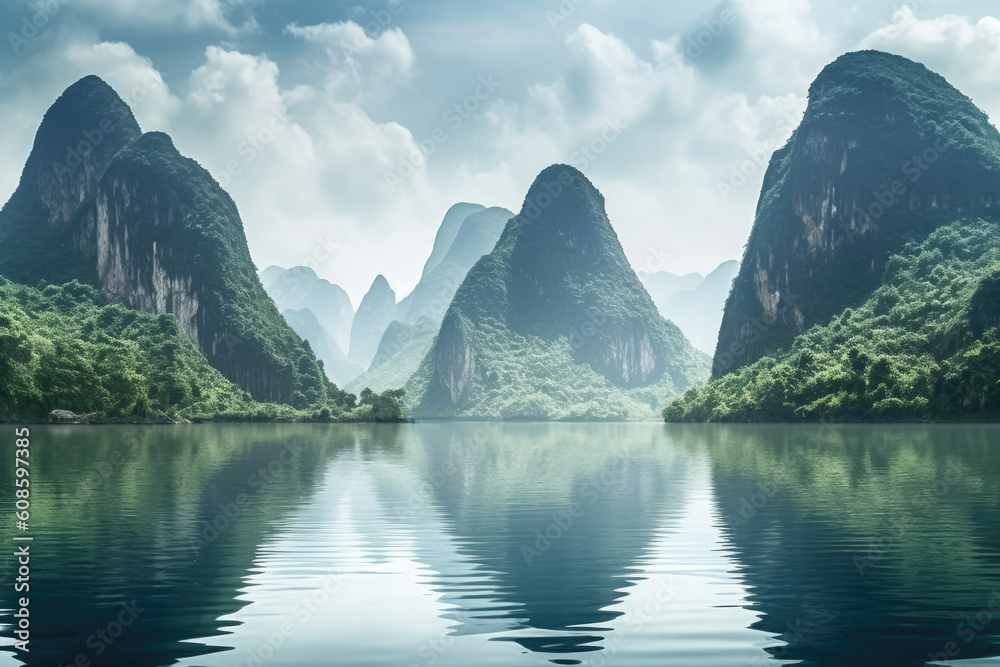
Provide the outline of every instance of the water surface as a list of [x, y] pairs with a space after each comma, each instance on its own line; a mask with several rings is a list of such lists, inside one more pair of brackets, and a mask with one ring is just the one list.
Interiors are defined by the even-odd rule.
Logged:
[[[308, 425], [212, 425], [181, 427], [47, 427], [32, 430], [32, 664], [255, 666], [431, 667], [579, 665], [924, 665], [936, 658], [960, 665], [1000, 665], [1000, 568], [1000, 428], [973, 426], [832, 427], [432, 423], [400, 426]], [[6, 648], [0, 664], [25, 664], [10, 651], [14, 559], [0, 555], [0, 593]], [[0, 489], [13, 497], [11, 461], [0, 461]], [[12, 521], [4, 523], [0, 538], [12, 545]]]

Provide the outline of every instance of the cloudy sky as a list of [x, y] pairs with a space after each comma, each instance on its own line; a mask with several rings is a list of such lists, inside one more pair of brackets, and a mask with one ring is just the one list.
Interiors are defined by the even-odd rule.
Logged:
[[468, 201], [518, 210], [536, 173], [552, 163], [567, 162], [581, 168], [605, 195], [612, 221], [636, 270], [709, 271], [723, 261], [741, 256], [761, 184], [765, 157], [788, 138], [805, 108], [808, 85], [824, 65], [846, 51], [873, 47], [917, 59], [948, 78], [995, 119], [1000, 112], [1000, 28], [995, 3], [984, 0], [726, 0], [721, 3], [673, 0], [507, 0], [495, 3], [440, 0], [4, 0], [0, 12], [5, 39], [0, 48], [0, 200], [13, 192], [42, 115], [63, 89], [87, 73], [102, 76], [131, 105], [143, 130], [168, 131], [181, 152], [199, 161], [223, 183], [240, 208], [257, 266], [313, 264], [321, 275], [346, 287], [356, 305], [377, 273], [384, 273], [401, 298], [415, 285], [444, 212], [455, 202]]

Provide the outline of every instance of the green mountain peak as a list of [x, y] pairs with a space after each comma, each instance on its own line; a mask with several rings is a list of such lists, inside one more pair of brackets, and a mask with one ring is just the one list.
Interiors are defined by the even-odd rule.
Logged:
[[767, 171], [750, 239], [725, 309], [714, 366], [715, 379], [665, 408], [664, 418], [674, 421], [866, 421], [995, 419], [1000, 409], [1000, 315], [1000, 240], [1000, 134], [969, 98], [924, 66], [896, 55], [867, 51], [845, 55], [824, 69], [811, 87], [804, 119], [785, 147], [776, 152]]
[[493, 251], [480, 259], [467, 275], [448, 310], [434, 345], [406, 389], [416, 403], [416, 416], [538, 418], [639, 418], [648, 416], [655, 397], [676, 394], [704, 377], [708, 358], [695, 350], [675, 326], [661, 317], [628, 262], [605, 211], [603, 196], [581, 172], [564, 164], [546, 168], [532, 184], [520, 213], [509, 221]]
[[95, 286], [104, 300], [149, 313], [175, 315], [181, 329], [215, 368], [258, 400], [307, 407], [325, 399], [330, 389], [311, 349], [289, 328], [258, 280], [236, 204], [203, 167], [179, 154], [169, 136], [161, 132], [141, 133], [126, 103], [99, 78], [91, 76], [74, 83], [50, 108], [40, 126], [20, 186], [0, 214], [0, 274], [13, 281], [63, 283], [76, 280]]
[[751, 237], [723, 319], [715, 361], [716, 378], [760, 358], [814, 325], [824, 322], [877, 287], [888, 257], [910, 240], [922, 238], [957, 215], [982, 213], [1000, 203], [1000, 135], [980, 109], [939, 75], [906, 58], [873, 51], [846, 54], [824, 69], [810, 88], [809, 103], [801, 123], [783, 149], [776, 151], [766, 173]]

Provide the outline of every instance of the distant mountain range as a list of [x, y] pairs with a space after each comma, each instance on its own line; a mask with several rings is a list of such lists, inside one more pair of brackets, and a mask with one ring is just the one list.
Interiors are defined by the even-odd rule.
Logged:
[[356, 377], [364, 370], [363, 364], [349, 359], [343, 350], [348, 347], [355, 315], [349, 296], [341, 287], [319, 277], [310, 267], [295, 267], [288, 269], [276, 266], [269, 266], [259, 273], [261, 284], [280, 310], [288, 323], [296, 333], [309, 343], [319, 359], [323, 362], [327, 378], [341, 387]]
[[[505, 224], [515, 214], [503, 208], [487, 208], [477, 204], [461, 203], [453, 206], [445, 215], [419, 282], [409, 295], [397, 303], [395, 293], [382, 275], [377, 276], [355, 314], [346, 293], [338, 286], [321, 279], [308, 267], [281, 268], [273, 265], [260, 272], [260, 281], [282, 311], [291, 326], [310, 343], [325, 366], [330, 380], [357, 393], [367, 386], [377, 391], [401, 388], [429, 349], [445, 312], [466, 274], [478, 259], [492, 250]], [[309, 315], [308, 310], [321, 326], [312, 326]]]
[[[454, 205], [445, 215], [417, 287], [399, 303], [384, 276], [377, 277], [354, 319], [349, 347], [336, 340], [322, 320], [327, 305], [316, 300], [306, 305], [304, 296], [323, 283], [311, 269], [300, 267], [290, 270], [268, 266], [259, 277], [279, 306], [286, 304], [290, 307], [282, 312], [294, 330], [310, 342], [325, 365], [330, 379], [356, 393], [367, 387], [380, 391], [406, 387], [435, 344], [445, 315], [465, 277], [479, 259], [493, 251], [506, 226], [515, 214], [503, 208], [487, 208], [478, 204], [462, 203]], [[724, 263], [706, 277], [696, 274], [678, 276], [665, 272], [644, 275], [643, 281], [661, 314], [680, 328], [698, 349], [706, 353], [714, 350], [724, 304], [739, 264], [734, 261]], [[631, 417], [644, 411], [631, 404]], [[343, 314], [336, 321], [347, 322], [351, 316]]]
[[662, 315], [677, 325], [696, 348], [711, 355], [715, 351], [725, 303], [739, 269], [739, 262], [732, 260], [722, 264], [706, 276], [695, 273], [680, 276], [667, 272], [657, 272], [641, 276], [644, 284]]
[[473, 204], [462, 203], [454, 206], [447, 213], [437, 235], [432, 253], [426, 264], [420, 281], [411, 294], [400, 302], [395, 320], [382, 337], [368, 371], [346, 386], [353, 392], [366, 386], [378, 391], [403, 387], [432, 346], [446, 312], [465, 277], [479, 259], [492, 251], [506, 224], [515, 215], [510, 211], [499, 207], [487, 208]]

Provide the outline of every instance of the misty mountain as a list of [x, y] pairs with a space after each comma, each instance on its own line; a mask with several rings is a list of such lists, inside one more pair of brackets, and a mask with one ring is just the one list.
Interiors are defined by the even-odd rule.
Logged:
[[704, 275], [697, 273], [691, 273], [683, 275], [678, 275], [665, 271], [654, 272], [650, 273], [643, 271], [638, 273], [645, 288], [658, 306], [665, 300], [679, 292], [692, 290], [696, 288], [706, 279]]
[[[438, 322], [442, 319], [458, 288], [476, 261], [493, 249], [506, 224], [514, 215], [511, 211], [497, 207], [475, 211], [462, 220], [451, 238], [451, 242], [441, 259], [432, 263], [429, 259], [423, 276], [411, 294], [400, 303], [400, 319], [408, 323], [413, 323], [425, 316]], [[451, 224], [458, 219], [454, 212], [457, 207], [452, 207], [439, 230], [435, 244], [435, 250], [442, 250], [445, 225]]]
[[[319, 277], [312, 268], [300, 266], [287, 270], [281, 267], [271, 266], [260, 272], [260, 281], [295, 331], [309, 342], [319, 358], [324, 361], [327, 378], [341, 386], [354, 379], [365, 367], [348, 359], [344, 351], [349, 345], [354, 312], [349, 296], [341, 287]], [[308, 325], [313, 318], [317, 321], [318, 327]], [[290, 318], [289, 313], [296, 314]]]
[[389, 325], [396, 318], [396, 296], [385, 277], [379, 274], [361, 302], [353, 320], [348, 357], [366, 368], [370, 365], [375, 356], [382, 337]]
[[[711, 355], [715, 350], [726, 300], [730, 292], [733, 280], [739, 269], [739, 262], [733, 260], [723, 263], [704, 278], [697, 274], [689, 274], [674, 281], [662, 280], [672, 274], [660, 273], [651, 275], [644, 284], [648, 286], [656, 278], [660, 279], [659, 297], [654, 295], [654, 300], [661, 314], [667, 319], [675, 323], [698, 349]], [[672, 283], [678, 287], [672, 290], [664, 288], [666, 283]]]
[[508, 220], [515, 216], [510, 210], [496, 207], [490, 208], [469, 204], [457, 204], [450, 209], [438, 231], [431, 257], [426, 264], [423, 276], [413, 291], [397, 305], [398, 320], [388, 329], [380, 343], [369, 371], [357, 378], [350, 386], [352, 391], [367, 386], [377, 391], [402, 387], [415, 371], [430, 348], [444, 315], [461, 283], [476, 261], [493, 249]]
[[531, 187], [520, 214], [508, 222], [494, 250], [478, 261], [465, 279], [448, 310], [434, 344], [406, 389], [416, 416], [435, 417], [580, 418], [644, 418], [654, 414], [657, 397], [676, 395], [707, 376], [707, 356], [694, 349], [675, 325], [663, 319], [628, 262], [604, 209], [604, 198], [577, 169], [558, 164], [543, 171]]
[[296, 310], [285, 310], [282, 315], [295, 332], [305, 340], [309, 342], [318, 359], [322, 361], [327, 377], [338, 386], [343, 387], [359, 375], [363, 370], [361, 364], [348, 359], [339, 346], [329, 333], [322, 325], [312, 309], [307, 308]]

